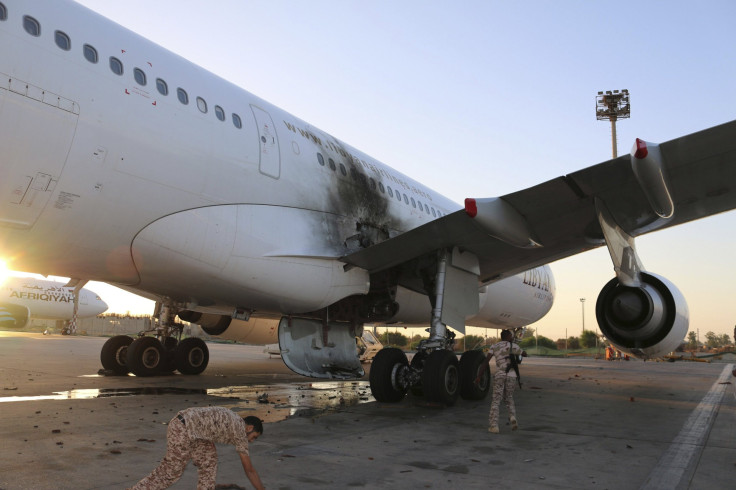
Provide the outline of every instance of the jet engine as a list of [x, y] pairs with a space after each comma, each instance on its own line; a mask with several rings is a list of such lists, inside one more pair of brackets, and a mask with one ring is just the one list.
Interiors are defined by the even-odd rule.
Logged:
[[232, 340], [248, 344], [261, 345], [273, 344], [278, 342], [278, 326], [280, 318], [275, 319], [252, 317], [247, 321], [234, 319], [228, 315], [223, 315], [199, 312], [188, 310], [183, 310], [178, 313], [179, 318], [184, 321], [197, 324], [208, 334], [227, 340]]
[[596, 305], [596, 317], [602, 332], [611, 343], [619, 350], [641, 358], [654, 358], [663, 356], [673, 351], [680, 345], [688, 331], [689, 319], [689, 311], [684, 297], [677, 287], [666, 279], [655, 274], [641, 272], [641, 287], [629, 287], [622, 285], [617, 277], [606, 284], [599, 294]]
[[19, 305], [0, 303], [0, 327], [15, 328], [20, 329], [25, 327], [29, 323], [30, 317], [30, 311], [27, 307]]

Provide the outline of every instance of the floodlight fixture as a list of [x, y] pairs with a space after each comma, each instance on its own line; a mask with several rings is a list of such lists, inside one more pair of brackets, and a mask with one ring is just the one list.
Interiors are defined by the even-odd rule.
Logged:
[[617, 158], [616, 121], [619, 119], [625, 119], [630, 117], [630, 98], [628, 89], [607, 91], [604, 94], [601, 90], [596, 97], [596, 116], [597, 120], [608, 120], [611, 122], [612, 134], [612, 150], [613, 158]]

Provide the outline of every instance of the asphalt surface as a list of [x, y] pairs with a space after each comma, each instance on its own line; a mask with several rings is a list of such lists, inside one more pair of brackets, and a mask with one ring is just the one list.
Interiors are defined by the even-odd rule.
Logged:
[[[487, 432], [490, 398], [481, 402], [458, 401], [453, 407], [434, 407], [411, 395], [397, 405], [374, 402], [366, 378], [353, 382], [321, 382], [292, 374], [278, 358], [272, 358], [259, 347], [210, 343], [210, 366], [201, 376], [100, 377], [99, 351], [106, 338], [48, 336], [0, 331], [0, 489], [120, 489], [130, 487], [153, 469], [165, 452], [167, 423], [177, 411], [190, 406], [222, 405], [244, 414], [258, 415], [266, 420], [263, 436], [251, 445], [251, 457], [266, 487], [284, 489], [349, 488], [476, 488], [715, 489], [733, 488], [736, 477], [736, 397], [731, 363], [657, 362], [527, 358], [521, 366], [524, 387], [515, 394], [520, 430], [512, 432], [504, 423], [498, 436]], [[250, 488], [234, 448], [219, 446], [218, 484]], [[190, 464], [175, 488], [196, 488], [196, 469]]]

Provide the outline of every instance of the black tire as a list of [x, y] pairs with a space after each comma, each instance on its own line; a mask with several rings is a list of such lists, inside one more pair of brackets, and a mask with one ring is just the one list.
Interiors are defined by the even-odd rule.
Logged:
[[408, 361], [404, 352], [396, 348], [384, 348], [377, 353], [371, 366], [369, 379], [370, 383], [371, 391], [375, 399], [380, 402], [397, 402], [403, 399], [407, 392], [407, 388], [398, 382], [398, 378], [402, 373], [402, 371], [408, 369]]
[[[423, 352], [417, 352], [412, 358], [410, 365], [411, 368], [421, 372], [424, 366], [424, 362], [427, 356], [426, 352], [422, 351]], [[415, 384], [410, 387], [410, 391], [414, 396], [419, 397], [424, 397], [424, 392], [421, 381]]]
[[101, 364], [105, 370], [114, 372], [115, 374], [124, 375], [128, 374], [129, 370], [126, 362], [127, 352], [130, 345], [133, 341], [133, 338], [125, 335], [120, 335], [109, 338], [103, 345], [100, 355]]
[[128, 348], [126, 359], [127, 365], [136, 376], [152, 376], [157, 374], [163, 370], [165, 363], [165, 349], [159, 340], [154, 337], [141, 337], [133, 341], [133, 342]]
[[[461, 386], [460, 391], [460, 395], [463, 399], [472, 400], [484, 400], [490, 391], [491, 383], [491, 377], [490, 368], [482, 351], [478, 350], [471, 350], [462, 354], [459, 363], [460, 380]], [[481, 374], [479, 383], [474, 383], [479, 371], [481, 371]]]
[[163, 345], [166, 350], [173, 350], [177, 347], [178, 343], [177, 339], [173, 337], [166, 337], [164, 340]]
[[449, 406], [454, 404], [460, 392], [460, 377], [457, 357], [454, 352], [446, 350], [436, 350], [429, 355], [424, 363], [424, 369], [422, 373], [422, 384], [426, 400], [433, 402], [438, 402]]
[[162, 367], [161, 371], [162, 373], [171, 374], [177, 369], [176, 364], [176, 349], [178, 342], [175, 338], [171, 337], [165, 337], [163, 344], [165, 352], [165, 361]]
[[193, 337], [182, 340], [178, 345], [175, 350], [176, 367], [180, 373], [187, 375], [197, 375], [204, 371], [208, 365], [209, 355], [208, 349], [204, 341], [198, 338]]

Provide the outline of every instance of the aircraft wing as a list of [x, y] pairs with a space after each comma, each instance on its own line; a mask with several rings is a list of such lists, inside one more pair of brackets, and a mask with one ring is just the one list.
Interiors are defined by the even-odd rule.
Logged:
[[661, 195], [661, 182], [654, 182], [656, 189], [651, 190], [652, 179], [637, 177], [632, 167], [632, 155], [625, 155], [496, 199], [466, 200], [466, 209], [445, 216], [393, 238], [341, 258], [345, 263], [376, 272], [393, 267], [442, 248], [456, 246], [477, 256], [480, 264], [480, 280], [485, 283], [570, 256], [605, 244], [597, 216], [596, 201], [605, 205], [617, 225], [633, 237], [736, 208], [736, 120], [728, 123], [660, 144], [662, 168], [661, 179], [671, 200], [671, 213], [663, 212], [655, 198]]

